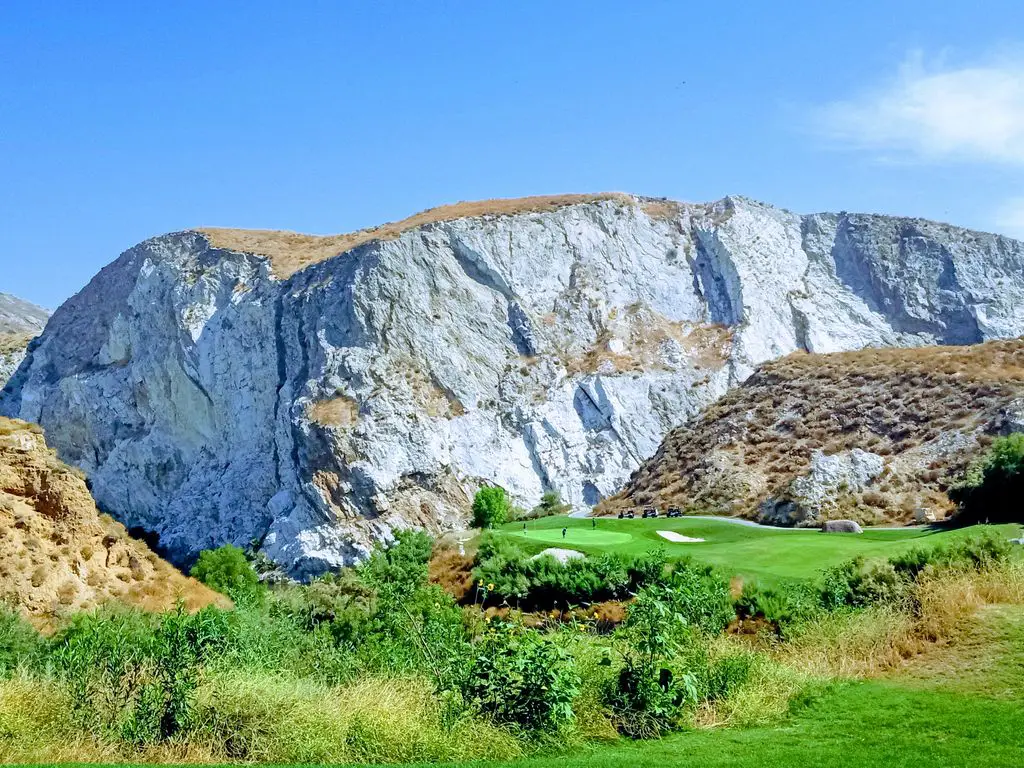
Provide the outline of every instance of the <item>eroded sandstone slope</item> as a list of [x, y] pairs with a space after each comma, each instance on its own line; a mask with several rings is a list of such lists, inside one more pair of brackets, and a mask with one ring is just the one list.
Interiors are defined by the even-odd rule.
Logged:
[[0, 418], [0, 593], [5, 604], [16, 606], [41, 624], [75, 610], [89, 609], [110, 600], [155, 610], [171, 608], [180, 597], [190, 609], [214, 603], [226, 604], [225, 599], [181, 573], [154, 554], [144, 543], [128, 536], [123, 526], [98, 512], [80, 471], [64, 465], [46, 445], [40, 428], [23, 422]]
[[1024, 430], [1024, 338], [963, 347], [930, 347], [915, 349], [874, 349], [825, 355], [797, 353], [763, 365], [747, 381], [714, 404], [699, 419], [670, 432], [654, 456], [635, 473], [624, 490], [601, 505], [605, 514], [636, 505], [677, 506], [692, 514], [737, 515], [781, 525], [814, 525], [827, 518], [853, 518], [866, 523], [911, 522], [930, 513], [940, 520], [953, 510], [945, 491], [997, 435]]
[[423, 525], [435, 531], [463, 525], [470, 496], [481, 483], [502, 484], [520, 504], [531, 506], [550, 488], [580, 511], [615, 492], [672, 428], [688, 421], [764, 362], [801, 349], [822, 352], [878, 346], [966, 343], [1024, 334], [1024, 246], [1016, 241], [920, 220], [841, 214], [802, 216], [741, 198], [694, 205], [618, 195], [533, 198], [445, 206], [377, 229], [335, 237], [227, 230], [189, 231], [155, 238], [127, 251], [59, 310], [0, 400], [4, 412], [43, 424], [62, 458], [86, 470], [98, 500], [126, 523], [159, 533], [161, 544], [182, 562], [210, 545], [255, 542], [297, 576], [353, 560], [396, 526]]

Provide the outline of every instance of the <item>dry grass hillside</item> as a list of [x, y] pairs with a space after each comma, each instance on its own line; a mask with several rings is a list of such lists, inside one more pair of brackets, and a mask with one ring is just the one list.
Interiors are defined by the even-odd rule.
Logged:
[[0, 355], [4, 355], [13, 354], [25, 349], [33, 337], [32, 334], [24, 333], [10, 333], [0, 332]]
[[655, 455], [636, 471], [624, 490], [602, 503], [601, 513], [641, 505], [678, 506], [689, 513], [734, 515], [757, 519], [768, 503], [787, 498], [809, 473], [814, 452], [834, 457], [857, 448], [883, 458], [884, 469], [861, 488], [839, 483], [827, 494], [820, 518], [851, 517], [869, 523], [910, 521], [920, 509], [930, 509], [940, 518], [952, 508], [944, 492], [971, 460], [989, 444], [1010, 413], [1017, 413], [1024, 405], [1024, 338], [963, 347], [931, 347], [912, 349], [874, 349], [825, 355], [798, 353], [762, 366], [754, 375], [711, 407], [699, 420], [670, 432]]
[[192, 610], [212, 603], [227, 604], [226, 599], [184, 575], [154, 554], [144, 543], [128, 536], [122, 525], [99, 513], [80, 473], [59, 461], [46, 445], [40, 428], [23, 422], [0, 418], [0, 595], [5, 603], [19, 608], [37, 624], [44, 627], [63, 614], [94, 607], [111, 599], [150, 610], [167, 609], [180, 599]]
[[[431, 208], [401, 220], [346, 234], [318, 236], [285, 231], [201, 227], [195, 230], [205, 235], [214, 247], [265, 256], [270, 260], [274, 274], [284, 279], [310, 265], [333, 257], [371, 241], [396, 239], [404, 232], [425, 225], [465, 218], [550, 212], [571, 205], [613, 200], [635, 205], [637, 198], [621, 193], [599, 193], [595, 194], [569, 194], [463, 202]], [[666, 217], [678, 213], [678, 204], [668, 201], [652, 200], [641, 203], [652, 217]]]

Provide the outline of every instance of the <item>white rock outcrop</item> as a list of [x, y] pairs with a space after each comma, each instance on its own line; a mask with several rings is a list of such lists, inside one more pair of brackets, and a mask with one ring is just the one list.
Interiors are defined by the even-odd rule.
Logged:
[[809, 471], [791, 482], [783, 499], [768, 499], [761, 506], [760, 523], [785, 526], [797, 525], [804, 526], [816, 524], [824, 511], [834, 504], [836, 498], [842, 494], [855, 493], [866, 490], [885, 468], [885, 457], [858, 448], [829, 455], [818, 449], [812, 454]]
[[801, 216], [739, 197], [699, 206], [616, 196], [546, 210], [435, 221], [316, 258], [292, 271], [259, 254], [217, 247], [216, 235], [186, 231], [151, 239], [124, 253], [59, 309], [0, 399], [0, 411], [42, 424], [62, 457], [86, 470], [97, 502], [128, 525], [158, 533], [163, 550], [181, 562], [220, 542], [259, 542], [265, 552], [298, 577], [351, 561], [398, 526], [461, 527], [472, 494], [482, 483], [501, 484], [521, 505], [532, 506], [548, 488], [579, 510], [617, 489], [671, 428], [694, 416], [763, 361], [797, 350], [832, 351], [869, 346], [972, 342], [1024, 333], [1024, 244], [921, 220], [841, 214]]
[[26, 347], [30, 339], [42, 330], [49, 316], [46, 310], [9, 294], [0, 293], [0, 390], [20, 365], [26, 355]]

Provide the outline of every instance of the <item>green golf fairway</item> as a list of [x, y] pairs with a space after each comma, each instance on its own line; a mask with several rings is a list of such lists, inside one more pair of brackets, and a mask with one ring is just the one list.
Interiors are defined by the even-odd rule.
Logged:
[[566, 535], [563, 539], [561, 528], [550, 529], [528, 530], [525, 534], [521, 531], [516, 535], [530, 540], [554, 544], [568, 548], [601, 547], [618, 547], [631, 541], [634, 537], [629, 533], [587, 529], [569, 528]]
[[[814, 529], [790, 529], [753, 527], [727, 521], [701, 517], [641, 519], [598, 518], [594, 529], [592, 519], [552, 517], [530, 522], [525, 533], [520, 522], [507, 524], [499, 531], [533, 552], [539, 552], [552, 544], [590, 554], [613, 552], [639, 554], [661, 547], [673, 558], [689, 556], [720, 568], [730, 574], [767, 583], [776, 583], [781, 580], [812, 578], [822, 570], [856, 557], [888, 557], [914, 546], [930, 546], [989, 530], [1009, 538], [1021, 535], [1022, 525], [978, 526], [952, 530], [929, 528], [869, 528], [862, 534], [826, 534]], [[699, 543], [673, 543], [658, 535], [658, 531], [673, 531], [689, 537], [706, 539]], [[567, 529], [566, 538], [561, 538], [562, 527]]]

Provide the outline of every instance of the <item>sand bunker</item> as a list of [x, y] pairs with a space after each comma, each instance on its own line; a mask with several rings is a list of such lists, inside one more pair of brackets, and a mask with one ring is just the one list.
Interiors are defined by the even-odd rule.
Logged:
[[578, 551], [560, 548], [548, 548], [530, 559], [536, 559], [543, 556], [551, 556], [563, 564], [574, 559], [585, 559], [585, 555]]
[[706, 539], [689, 537], [672, 531], [657, 531], [658, 535], [673, 543], [695, 543], [704, 542]]

